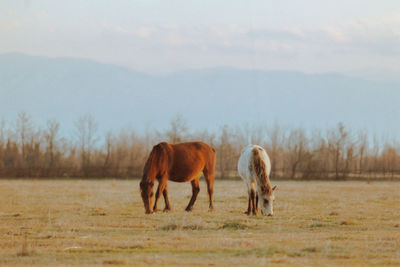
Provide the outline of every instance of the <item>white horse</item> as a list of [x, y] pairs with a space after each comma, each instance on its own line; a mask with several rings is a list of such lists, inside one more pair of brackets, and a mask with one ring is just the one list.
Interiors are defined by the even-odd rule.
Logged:
[[276, 187], [271, 188], [269, 177], [271, 169], [271, 165], [269, 157], [264, 149], [257, 145], [250, 145], [243, 149], [238, 162], [238, 173], [247, 185], [249, 198], [248, 203], [248, 209], [246, 214], [250, 215], [251, 213], [255, 216], [260, 205], [262, 215], [272, 216], [273, 214], [274, 191]]

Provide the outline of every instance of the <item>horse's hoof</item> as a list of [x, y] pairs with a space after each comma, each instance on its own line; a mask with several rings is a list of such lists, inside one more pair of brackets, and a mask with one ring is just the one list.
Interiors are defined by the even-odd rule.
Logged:
[[208, 208], [210, 209], [207, 211], [212, 212], [214, 211], [214, 208]]
[[192, 211], [192, 208], [189, 208], [189, 207], [185, 209], [185, 211], [190, 212]]
[[171, 211], [171, 209], [165, 209], [162, 211], [166, 213]]

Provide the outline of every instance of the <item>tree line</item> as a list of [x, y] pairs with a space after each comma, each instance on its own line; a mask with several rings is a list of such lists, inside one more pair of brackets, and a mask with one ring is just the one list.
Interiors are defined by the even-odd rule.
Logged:
[[61, 135], [60, 123], [55, 120], [49, 120], [44, 127], [35, 126], [29, 114], [20, 112], [15, 123], [6, 123], [0, 120], [0, 177], [8, 178], [15, 177], [37, 178], [42, 177], [54, 178], [63, 177], [110, 178], [134, 178], [141, 177], [144, 164], [153, 145], [163, 141], [174, 143], [195, 140], [199, 140], [209, 144], [216, 149], [217, 154], [216, 175], [221, 178], [237, 177], [237, 162], [241, 151], [248, 143], [259, 144], [266, 149], [271, 159], [272, 167], [271, 179], [331, 179], [335, 180], [358, 179], [400, 179], [400, 146], [396, 139], [372, 137], [366, 130], [353, 131], [341, 123], [327, 130], [295, 128], [285, 127], [276, 122], [270, 125], [251, 126], [245, 125], [240, 127], [222, 126], [217, 132], [201, 131], [190, 131], [185, 120], [179, 115], [170, 121], [169, 128], [160, 132], [156, 131], [139, 134], [132, 130], [121, 130], [117, 132], [106, 132], [103, 137], [98, 130], [98, 124], [92, 116], [88, 115], [80, 117], [75, 121], [74, 134], [69, 139]]

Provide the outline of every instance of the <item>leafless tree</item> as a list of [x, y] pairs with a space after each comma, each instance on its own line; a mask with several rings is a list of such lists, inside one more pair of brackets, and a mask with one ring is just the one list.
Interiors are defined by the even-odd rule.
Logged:
[[221, 133], [218, 141], [217, 150], [217, 168], [219, 172], [220, 177], [227, 177], [231, 168], [229, 167], [230, 163], [230, 161], [234, 153], [231, 144], [231, 134], [230, 134], [228, 126], [224, 125], [221, 129]]
[[343, 123], [339, 123], [336, 129], [333, 129], [328, 132], [328, 144], [334, 156], [334, 160], [335, 178], [338, 179], [340, 178], [341, 166], [343, 159], [344, 159], [345, 145], [348, 139], [349, 135]]
[[165, 133], [170, 143], [177, 143], [182, 142], [188, 133], [188, 129], [187, 122], [182, 116], [181, 114], [176, 114], [176, 115], [170, 122], [170, 127]]
[[308, 140], [305, 133], [303, 129], [294, 129], [296, 130], [291, 130], [289, 136], [287, 140], [287, 144], [289, 161], [291, 171], [291, 175], [290, 176], [292, 179], [296, 177], [296, 171], [300, 164], [302, 164], [305, 159], [308, 152], [307, 153]]
[[207, 130], [197, 131], [190, 135], [193, 140], [200, 140], [214, 147], [216, 143], [216, 135], [215, 133], [211, 133], [206, 129]]
[[174, 143], [191, 139], [203, 141], [213, 146], [217, 152], [217, 174], [222, 177], [237, 176], [237, 161], [242, 148], [249, 143], [259, 144], [266, 148], [271, 158], [273, 178], [288, 177], [304, 179], [314, 178], [329, 178], [344, 179], [349, 177], [398, 179], [400, 168], [400, 146], [396, 139], [377, 135], [373, 138], [369, 138], [366, 131], [360, 131], [354, 137], [351, 131], [342, 123], [327, 131], [317, 130], [309, 131], [299, 128], [283, 128], [277, 122], [271, 128], [245, 125], [233, 128], [226, 125], [214, 133], [207, 130], [190, 132], [186, 122], [179, 114], [171, 122], [171, 126], [164, 132], [158, 135], [156, 130], [147, 129], [143, 134], [137, 134], [133, 129], [125, 129], [116, 134], [108, 132], [100, 142], [97, 135], [98, 127], [96, 121], [89, 115], [77, 118], [73, 139], [61, 135], [59, 122], [50, 119], [43, 129], [33, 124], [31, 118], [23, 111], [18, 116], [15, 124], [6, 124], [4, 120], [0, 120], [0, 177], [9, 177], [49, 176], [84, 177], [136, 177], [141, 175], [144, 163], [152, 147], [160, 141], [165, 140]]
[[4, 119], [0, 120], [0, 175], [4, 175], [4, 170], [3, 172], [4, 166], [4, 152], [6, 141], [6, 135], [5, 137], [6, 127]]
[[5, 143], [6, 131], [6, 123], [4, 119], [1, 119], [0, 122], [0, 147], [3, 148], [4, 148]]
[[354, 156], [354, 152], [355, 152], [353, 143], [349, 143], [346, 148], [345, 165], [342, 172], [342, 178], [345, 179], [348, 177], [349, 173], [351, 173], [353, 168]]
[[18, 115], [16, 126], [16, 132], [19, 139], [21, 149], [22, 153], [22, 158], [23, 162], [25, 161], [25, 157], [26, 155], [25, 151], [26, 147], [26, 142], [31, 138], [33, 127], [30, 116], [29, 116], [24, 112], [20, 112]]
[[381, 145], [378, 137], [375, 133], [373, 140], [372, 153], [371, 155], [372, 159], [372, 167], [371, 165], [369, 169], [370, 171], [370, 175], [373, 174], [376, 176], [380, 171], [382, 171], [381, 167], [379, 163], [380, 160], [379, 157], [381, 150]]
[[53, 119], [54, 120], [48, 120], [47, 123], [47, 127], [44, 133], [44, 136], [46, 141], [47, 149], [46, 147], [46, 152], [48, 159], [48, 168], [50, 175], [53, 171], [54, 166], [55, 168], [55, 156], [57, 148], [57, 142], [59, 131], [60, 126], [58, 122], [57, 121]]
[[86, 177], [89, 175], [89, 171], [90, 165], [91, 155], [98, 140], [97, 133], [98, 125], [94, 118], [90, 114], [85, 116], [79, 117], [75, 124], [76, 130], [75, 134], [79, 145], [81, 156], [81, 167]]
[[367, 133], [364, 131], [359, 131], [358, 136], [358, 150], [359, 168], [359, 172], [358, 172], [361, 177], [362, 174], [364, 169], [364, 165], [365, 155], [367, 147], [367, 139], [368, 141]]
[[112, 131], [110, 131], [106, 133], [105, 140], [105, 157], [103, 165], [103, 177], [108, 177], [108, 171], [110, 167], [111, 163], [110, 164], [111, 158], [112, 149], [113, 143], [113, 136], [111, 132]]
[[274, 177], [277, 175], [277, 170], [279, 151], [283, 148], [284, 138], [284, 134], [282, 129], [278, 122], [275, 122], [272, 128], [268, 128], [267, 131], [267, 135], [269, 139], [269, 146], [270, 150], [266, 149], [269, 154], [272, 160], [271, 161], [271, 176]]

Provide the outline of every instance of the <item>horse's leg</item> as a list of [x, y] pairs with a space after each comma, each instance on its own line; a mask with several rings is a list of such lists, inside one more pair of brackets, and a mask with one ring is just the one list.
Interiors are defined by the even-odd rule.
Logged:
[[161, 186], [162, 182], [160, 180], [158, 186], [158, 187], [156, 192], [154, 205], [153, 208], [153, 212], [157, 212], [157, 204], [160, 196]]
[[256, 194], [253, 188], [251, 190], [251, 194], [252, 214], [255, 215], [256, 215], [256, 207], [255, 202]]
[[164, 212], [167, 212], [171, 210], [171, 206], [168, 198], [168, 191], [167, 184], [166, 184], [164, 189], [163, 192], [163, 193], [165, 204]]
[[210, 168], [212, 169], [204, 169], [203, 172], [204, 176], [206, 180], [207, 185], [207, 189], [209, 198], [209, 211], [213, 211], [213, 191], [214, 173], [214, 167]]
[[191, 211], [196, 199], [198, 194], [200, 190], [199, 183], [199, 178], [197, 178], [191, 181], [192, 189], [192, 196], [190, 201], [186, 209], [186, 211]]
[[[159, 182], [158, 187], [156, 192], [155, 201], [153, 209], [154, 213], [155, 212], [157, 211], [157, 207], [158, 201], [162, 193], [164, 196], [164, 190], [166, 187], [167, 183], [167, 179], [163, 177], [164, 178], [159, 179]], [[165, 196], [164, 197], [165, 199]]]
[[251, 205], [251, 194], [249, 189], [248, 191], [248, 208], [246, 212], [244, 212], [245, 214], [250, 215], [251, 213], [251, 208], [252, 210]]
[[[248, 195], [248, 207], [247, 211], [243, 212], [246, 213], [244, 214], [251, 215], [252, 206], [250, 205], [252, 204], [251, 199], [251, 183], [246, 182]], [[244, 177], [243, 180], [245, 180]]]
[[257, 191], [256, 193], [256, 204], [255, 202], [256, 206], [255, 209], [257, 213], [258, 211], [259, 197]]

